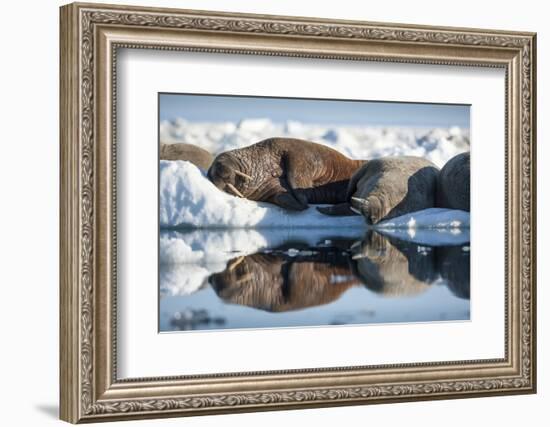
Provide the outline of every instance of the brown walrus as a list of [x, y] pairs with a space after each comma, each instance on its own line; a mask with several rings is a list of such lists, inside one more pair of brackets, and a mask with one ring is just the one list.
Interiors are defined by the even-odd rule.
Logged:
[[470, 211], [470, 152], [465, 152], [455, 156], [448, 161], [441, 170], [438, 178], [437, 199], [437, 203], [439, 207], [454, 209], [458, 209], [466, 211]]
[[350, 209], [365, 216], [367, 222], [374, 225], [381, 221], [435, 206], [435, 198], [439, 169], [430, 161], [421, 157], [405, 156], [397, 156], [393, 157], [385, 157], [367, 161], [351, 178], [347, 189], [346, 202], [342, 204], [324, 208], [317, 208], [321, 212], [328, 215], [343, 215], [350, 214]]
[[336, 265], [321, 259], [300, 259], [272, 254], [258, 253], [237, 258], [230, 261], [225, 271], [210, 276], [209, 281], [217, 295], [226, 302], [256, 308], [270, 312], [283, 312], [297, 310], [327, 304], [334, 301], [350, 288], [360, 284], [359, 280], [351, 273], [348, 266], [343, 261]]
[[303, 140], [288, 138], [270, 138], [247, 147], [226, 152], [217, 156], [208, 171], [208, 177], [218, 188], [231, 194], [252, 200], [269, 202], [290, 210], [304, 210], [310, 204], [334, 204], [343, 202], [350, 177], [365, 162], [360, 160], [352, 160], [337, 151], [326, 146]]
[[165, 144], [161, 142], [160, 153], [160, 160], [183, 160], [191, 162], [200, 168], [206, 170], [209, 168], [213, 160], [213, 156], [207, 151], [201, 148], [191, 144], [181, 143]]

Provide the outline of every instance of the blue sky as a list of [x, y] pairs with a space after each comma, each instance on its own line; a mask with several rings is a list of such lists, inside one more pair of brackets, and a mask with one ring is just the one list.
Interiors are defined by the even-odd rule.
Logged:
[[458, 126], [468, 128], [470, 121], [470, 106], [465, 105], [354, 101], [256, 97], [229, 96], [217, 95], [163, 94], [159, 94], [159, 108], [160, 120], [171, 120], [179, 118], [197, 122], [214, 122], [225, 121], [238, 122], [243, 119], [258, 118], [268, 118], [275, 122], [284, 122], [291, 120], [307, 123], [347, 125], [368, 125], [438, 127]]

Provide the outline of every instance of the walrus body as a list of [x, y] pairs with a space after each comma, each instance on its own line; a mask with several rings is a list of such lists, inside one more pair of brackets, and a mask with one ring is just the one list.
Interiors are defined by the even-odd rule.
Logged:
[[191, 144], [180, 143], [168, 144], [161, 143], [160, 152], [160, 160], [183, 160], [191, 162], [200, 168], [206, 170], [209, 168], [213, 160], [213, 156], [207, 151], [201, 148]]
[[345, 203], [327, 208], [317, 208], [321, 212], [330, 215], [337, 215], [348, 214], [350, 209], [365, 216], [367, 222], [374, 225], [381, 221], [435, 206], [435, 199], [439, 169], [432, 163], [424, 158], [408, 156], [397, 156], [395, 157], [386, 157], [367, 161], [351, 178], [348, 186]]
[[359, 280], [351, 273], [344, 257], [335, 265], [319, 256], [308, 259], [300, 259], [300, 257], [285, 257], [280, 255], [256, 253], [251, 255], [234, 259], [229, 262], [225, 271], [211, 275], [209, 282], [219, 297], [229, 303], [247, 306], [270, 312], [284, 312], [302, 309], [327, 304], [336, 300], [347, 290], [352, 287], [360, 284]]
[[208, 172], [209, 179], [220, 189], [229, 193], [252, 200], [269, 202], [290, 210], [304, 210], [311, 204], [334, 204], [343, 202], [350, 177], [365, 161], [353, 160], [328, 147], [308, 141], [288, 138], [270, 138], [247, 147], [226, 152], [217, 156]]
[[470, 211], [470, 153], [466, 152], [455, 156], [448, 161], [441, 170], [438, 178], [437, 199], [437, 203], [439, 207], [454, 209], [458, 209], [466, 211]]

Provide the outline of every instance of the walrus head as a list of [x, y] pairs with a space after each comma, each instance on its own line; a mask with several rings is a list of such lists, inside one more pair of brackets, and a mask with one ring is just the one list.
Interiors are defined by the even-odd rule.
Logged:
[[215, 186], [221, 190], [238, 197], [246, 198], [250, 192], [253, 177], [244, 171], [245, 167], [228, 151], [217, 156], [207, 172], [208, 178]]

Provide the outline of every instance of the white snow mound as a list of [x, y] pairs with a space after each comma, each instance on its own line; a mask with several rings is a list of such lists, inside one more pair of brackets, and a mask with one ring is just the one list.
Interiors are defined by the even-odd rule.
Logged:
[[302, 212], [289, 212], [272, 204], [252, 201], [236, 197], [221, 191], [210, 182], [202, 171], [190, 162], [182, 161], [160, 161], [160, 228], [181, 227], [214, 228], [285, 227], [293, 228], [298, 227], [365, 227], [363, 218], [358, 216], [344, 217], [329, 217], [318, 212], [313, 206]]

